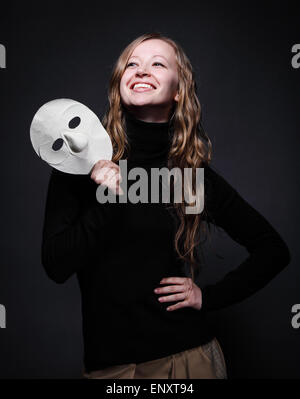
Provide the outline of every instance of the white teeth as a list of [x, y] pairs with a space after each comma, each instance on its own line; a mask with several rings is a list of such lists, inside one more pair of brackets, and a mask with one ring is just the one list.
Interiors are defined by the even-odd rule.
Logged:
[[151, 85], [147, 84], [137, 83], [139, 84], [135, 84], [133, 88], [134, 89], [140, 87], [151, 88], [152, 90], [153, 87]]

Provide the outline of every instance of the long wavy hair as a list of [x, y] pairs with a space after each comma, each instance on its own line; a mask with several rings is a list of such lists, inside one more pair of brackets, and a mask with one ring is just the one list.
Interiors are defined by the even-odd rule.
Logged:
[[[128, 153], [129, 145], [126, 134], [124, 111], [120, 95], [120, 81], [125, 70], [129, 59], [135, 48], [144, 41], [152, 39], [160, 39], [172, 46], [176, 55], [178, 78], [178, 86], [179, 100], [174, 103], [170, 116], [174, 131], [168, 157], [168, 169], [178, 167], [182, 172], [182, 178], [184, 179], [183, 168], [193, 168], [191, 193], [195, 194], [195, 168], [200, 168], [211, 162], [212, 144], [201, 124], [201, 107], [197, 95], [197, 88], [191, 63], [179, 44], [158, 32], [144, 34], [135, 39], [122, 51], [113, 68], [108, 86], [108, 107], [102, 119], [102, 123], [111, 138], [113, 149], [112, 161], [116, 162]], [[201, 237], [208, 238], [205, 234], [209, 229], [208, 225], [202, 222], [202, 217], [205, 212], [205, 206], [202, 213], [190, 214], [185, 213], [186, 202], [182, 192], [182, 202], [172, 204], [178, 217], [177, 229], [174, 241], [174, 246], [179, 257], [190, 266], [191, 276], [194, 282], [194, 271], [200, 264], [199, 249], [201, 253]]]

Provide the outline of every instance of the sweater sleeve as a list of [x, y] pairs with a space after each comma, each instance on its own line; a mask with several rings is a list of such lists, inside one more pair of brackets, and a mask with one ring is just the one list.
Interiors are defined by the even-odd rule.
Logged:
[[96, 200], [96, 196], [90, 206], [82, 206], [83, 202], [82, 198], [88, 193], [88, 176], [72, 175], [63, 173], [53, 169], [49, 182], [45, 213], [42, 242], [42, 263], [49, 278], [58, 283], [63, 283], [72, 275], [87, 266], [88, 258], [93, 250], [103, 238], [104, 222], [103, 210], [100, 205]]
[[262, 288], [290, 263], [290, 253], [286, 244], [278, 233], [265, 218], [244, 199], [221, 175], [214, 171], [211, 167], [207, 166], [204, 171], [205, 179], [208, 183], [208, 192], [206, 196], [208, 216], [213, 223], [221, 228], [235, 241], [247, 249], [249, 256], [237, 267], [228, 273], [219, 281], [214, 284], [206, 285], [202, 290], [202, 310], [217, 310], [242, 301]]

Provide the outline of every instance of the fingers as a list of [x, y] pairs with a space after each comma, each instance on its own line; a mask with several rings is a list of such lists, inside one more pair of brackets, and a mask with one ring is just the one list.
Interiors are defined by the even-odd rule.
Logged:
[[108, 167], [113, 168], [119, 169], [119, 166], [117, 164], [112, 161], [108, 160], [100, 160], [95, 164], [93, 169], [98, 168]]
[[193, 282], [191, 278], [181, 277], [169, 277], [167, 278], [163, 278], [160, 282], [160, 284], [177, 284], [175, 285], [168, 286], [162, 287], [160, 287], [154, 290], [157, 293], [174, 292], [179, 290], [183, 290], [190, 291], [193, 289]]
[[166, 308], [167, 311], [173, 311], [181, 308], [188, 307], [188, 302], [184, 301], [180, 301], [182, 302], [179, 302]]
[[101, 166], [98, 164], [96, 164], [91, 174], [91, 178], [96, 182], [100, 184], [104, 182], [107, 178], [109, 180], [112, 176], [116, 174], [121, 178], [119, 171], [120, 170], [112, 166], [107, 165]]
[[120, 173], [120, 169], [118, 165], [111, 161], [105, 160], [99, 160], [94, 166], [90, 176], [97, 184], [101, 184], [105, 185], [114, 192], [122, 195], [124, 192], [120, 186], [120, 182], [122, 182], [122, 177]]
[[104, 180], [103, 184], [107, 185], [113, 192], [120, 193], [118, 192], [123, 193], [123, 191], [120, 186], [120, 181], [121, 183], [122, 179], [119, 173], [112, 170], [111, 170], [106, 174], [106, 178]]
[[[160, 296], [158, 299], [159, 302], [166, 302], [181, 301], [186, 299], [187, 297], [187, 293], [185, 289], [184, 285], [172, 285], [174, 286], [161, 287], [154, 290], [155, 293], [160, 294], [172, 292], [181, 292], [176, 294], [164, 296]], [[167, 310], [171, 310], [168, 307]]]
[[174, 285], [172, 286], [167, 286], [163, 287], [155, 288], [154, 292], [157, 293], [161, 294], [162, 293], [176, 292], [180, 291], [181, 292], [185, 290], [184, 285]]
[[186, 298], [186, 294], [185, 292], [183, 293], [177, 294], [165, 296], [160, 297], [157, 299], [161, 302], [169, 302], [181, 300], [185, 300]]
[[160, 283], [173, 283], [178, 285], [171, 285], [163, 287], [155, 288], [154, 291], [157, 294], [177, 292], [177, 293], [172, 295], [162, 296], [158, 298], [159, 302], [167, 302], [180, 301], [175, 304], [170, 306], [165, 310], [169, 310], [168, 311], [190, 306], [196, 309], [200, 309], [202, 304], [201, 291], [199, 287], [194, 284], [191, 278], [181, 277], [169, 277], [161, 280]]
[[91, 172], [91, 176], [90, 176], [94, 181], [96, 177], [97, 178], [103, 178], [103, 177], [109, 170], [113, 170], [117, 172], [119, 172], [119, 166], [113, 162], [108, 160], [99, 160], [94, 166]]
[[160, 284], [170, 284], [168, 283], [175, 284], [183, 284], [190, 278], [182, 277], [165, 277], [167, 278], [163, 278], [160, 282]]

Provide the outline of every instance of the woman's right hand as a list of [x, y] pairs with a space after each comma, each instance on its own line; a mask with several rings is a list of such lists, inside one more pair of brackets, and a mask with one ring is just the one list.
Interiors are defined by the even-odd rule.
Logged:
[[110, 189], [116, 194], [123, 194], [123, 190], [120, 186], [120, 182], [123, 180], [121, 175], [119, 166], [115, 163], [109, 160], [99, 160], [94, 166], [91, 172], [90, 177], [98, 184], [106, 185]]

